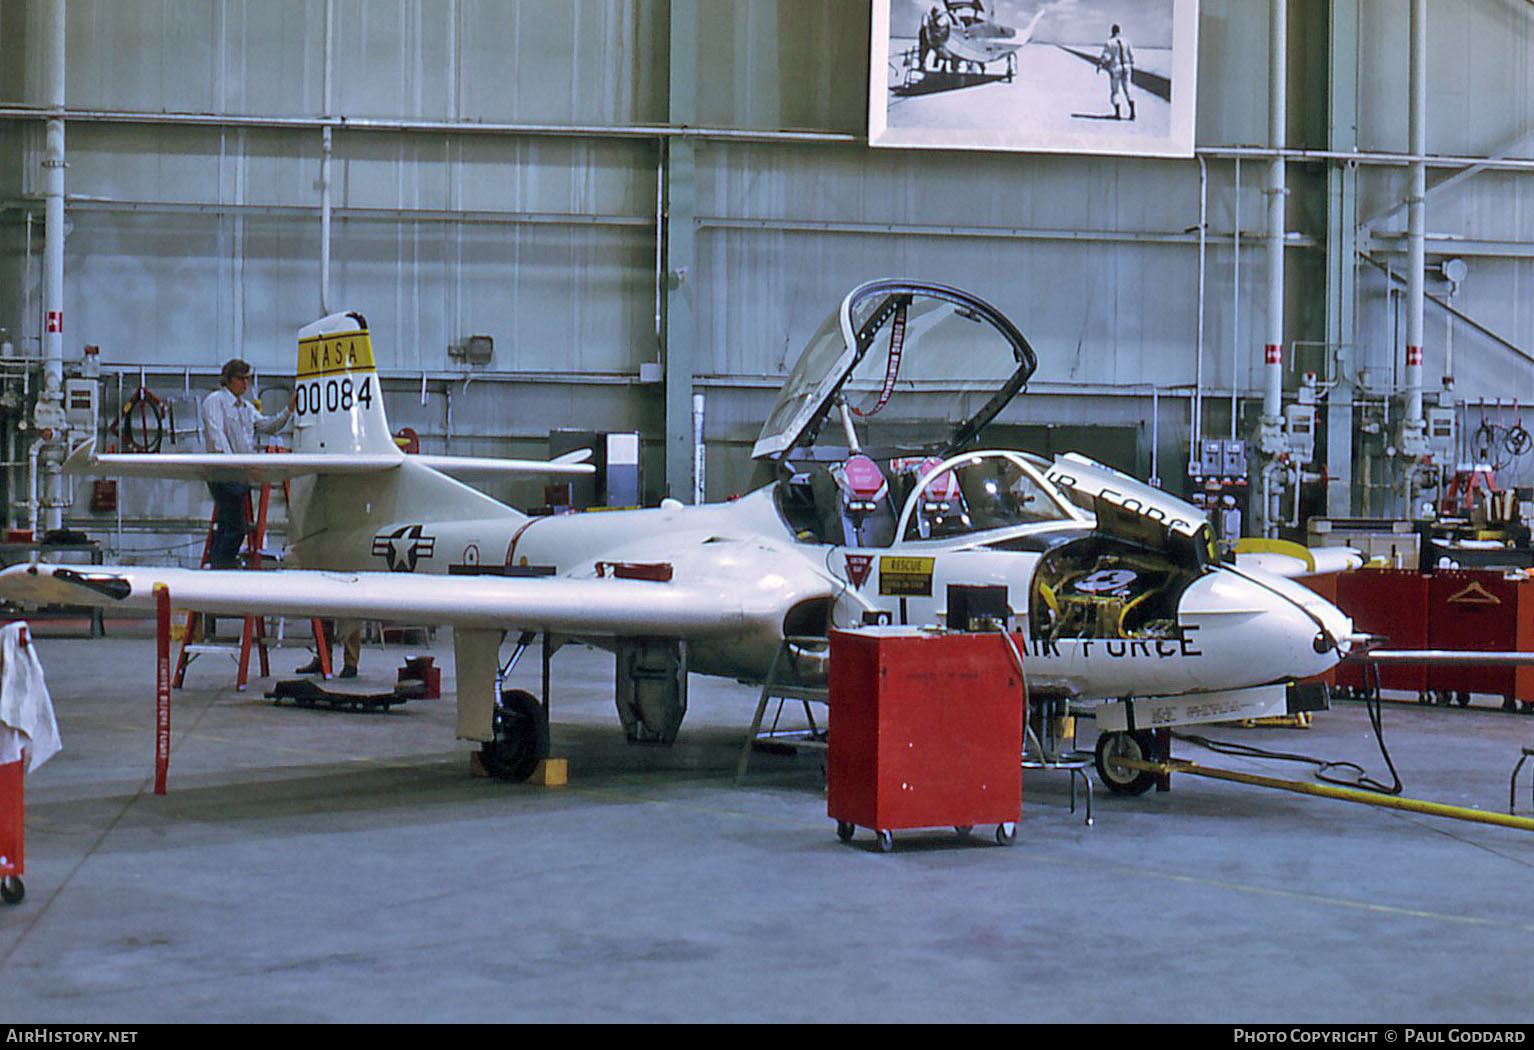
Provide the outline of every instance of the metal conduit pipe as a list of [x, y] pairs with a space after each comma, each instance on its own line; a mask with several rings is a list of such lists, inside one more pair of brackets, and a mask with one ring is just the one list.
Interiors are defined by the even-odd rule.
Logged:
[[[330, 302], [332, 240], [332, 201], [331, 178], [333, 142], [333, 127], [328, 123], [321, 129], [320, 200], [320, 278], [319, 299], [321, 316], [327, 316], [331, 313]], [[323, 56], [322, 61], [322, 104], [325, 117], [332, 114], [333, 87], [333, 36], [334, 14], [333, 0], [326, 0], [324, 12]]]
[[1203, 157], [1199, 157], [1199, 202], [1197, 288], [1197, 305], [1194, 382], [1194, 390], [1190, 426], [1190, 457], [1196, 458], [1201, 455], [1203, 431], [1203, 388], [1204, 342], [1208, 208], [1208, 182], [1207, 163]]
[[1271, 469], [1286, 451], [1282, 413], [1284, 318], [1284, 267], [1286, 211], [1285, 203], [1286, 187], [1287, 49], [1287, 0], [1270, 0], [1269, 119], [1270, 156], [1267, 174], [1267, 227], [1265, 236], [1267, 272], [1267, 332], [1264, 347], [1264, 389], [1262, 413], [1257, 436], [1258, 452], [1270, 461], [1261, 473], [1264, 492], [1260, 522], [1262, 536], [1273, 537], [1277, 534], [1280, 494], [1267, 491], [1277, 471]]
[[34, 540], [41, 539], [38, 532], [42, 508], [38, 485], [41, 449], [48, 443], [48, 439], [40, 437], [29, 444], [27, 459], [28, 477], [28, 493], [27, 506], [29, 514], [29, 527]]
[[[560, 138], [717, 140], [723, 142], [764, 143], [782, 142], [828, 145], [863, 145], [864, 138], [850, 133], [743, 129], [711, 126], [567, 124], [504, 122], [464, 119], [429, 119], [261, 115], [174, 111], [142, 111], [0, 103], [0, 119], [35, 120], [58, 116], [74, 122], [232, 128], [318, 129], [326, 125], [365, 132], [508, 136], [543, 136]], [[1277, 155], [1291, 161], [1318, 164], [1349, 162], [1365, 166], [1407, 167], [1419, 161], [1431, 167], [1500, 171], [1534, 171], [1534, 158], [1449, 154], [1417, 155], [1375, 150], [1335, 150], [1249, 146], [1198, 146], [1194, 155], [1222, 159], [1266, 159]]]
[[[1422, 380], [1422, 361], [1424, 320], [1426, 165], [1418, 159], [1410, 166], [1410, 187], [1408, 193], [1408, 248], [1407, 271], [1408, 317], [1403, 380], [1405, 407], [1400, 440], [1403, 469], [1403, 516], [1414, 517], [1413, 506], [1416, 466], [1426, 454]], [[1409, 111], [1409, 148], [1414, 157], [1422, 157], [1426, 143], [1426, 0], [1413, 0], [1410, 14]]]
[[1232, 267], [1232, 348], [1231, 367], [1230, 440], [1238, 438], [1239, 403], [1237, 378], [1240, 372], [1240, 349], [1241, 247], [1241, 159], [1237, 156], [1234, 163], [1234, 209]]
[[[1265, 344], [1264, 424], [1277, 427], [1281, 421], [1282, 403], [1282, 350], [1284, 335], [1284, 274], [1286, 163], [1282, 153], [1277, 153], [1269, 161], [1267, 190], [1267, 338]], [[1270, 145], [1277, 151], [1286, 147], [1287, 69], [1287, 0], [1270, 0], [1270, 80], [1269, 131]]]

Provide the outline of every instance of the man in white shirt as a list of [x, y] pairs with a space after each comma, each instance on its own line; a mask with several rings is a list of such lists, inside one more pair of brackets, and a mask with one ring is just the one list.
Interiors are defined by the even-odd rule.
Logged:
[[[294, 407], [293, 399], [281, 412], [268, 416], [263, 415], [243, 397], [249, 386], [251, 367], [241, 359], [232, 359], [223, 365], [220, 387], [203, 400], [200, 411], [206, 451], [211, 453], [242, 454], [256, 452], [256, 433], [270, 434], [284, 426], [290, 418]], [[242, 483], [209, 481], [208, 485], [214, 501], [214, 524], [207, 565], [212, 568], [233, 568], [237, 566], [239, 550], [245, 541], [247, 526], [245, 509], [249, 486]]]

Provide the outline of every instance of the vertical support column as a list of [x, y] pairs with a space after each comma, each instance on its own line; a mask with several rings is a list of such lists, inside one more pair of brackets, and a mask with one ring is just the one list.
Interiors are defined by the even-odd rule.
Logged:
[[[1339, 161], [1329, 166], [1326, 260], [1326, 302], [1325, 339], [1328, 353], [1335, 354], [1336, 374], [1341, 377], [1356, 375], [1355, 329], [1358, 234], [1357, 202], [1358, 198], [1357, 165], [1351, 161]], [[1339, 153], [1356, 151], [1359, 20], [1359, 0], [1332, 0], [1330, 14], [1328, 96], [1328, 148]], [[1326, 397], [1327, 462], [1326, 506], [1329, 517], [1347, 517], [1363, 511], [1353, 504], [1353, 386], [1349, 380], [1338, 381]]]
[[59, 114], [46, 120], [44, 158], [44, 228], [43, 293], [43, 381], [36, 409], [36, 424], [49, 441], [37, 465], [43, 471], [41, 525], [45, 531], [61, 528], [63, 493], [61, 434], [64, 423], [63, 390], [64, 259], [65, 216], [65, 124], [62, 113], [66, 105], [66, 0], [50, 0], [44, 6], [42, 30], [47, 107]]
[[[675, 136], [664, 141], [662, 228], [656, 234], [664, 240], [664, 287], [663, 352], [665, 400], [665, 482], [668, 495], [682, 501], [693, 494], [694, 441], [692, 423], [692, 402], [696, 340], [695, 249], [696, 215], [695, 180], [695, 146], [691, 141]], [[670, 15], [669, 121], [678, 127], [697, 123], [698, 0], [671, 0]]]

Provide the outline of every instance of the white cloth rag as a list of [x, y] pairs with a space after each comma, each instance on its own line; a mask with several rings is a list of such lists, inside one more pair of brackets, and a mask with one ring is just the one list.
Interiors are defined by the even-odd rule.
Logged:
[[29, 759], [28, 772], [33, 772], [62, 748], [51, 699], [46, 684], [42, 665], [29, 639], [25, 622], [14, 622], [0, 627], [0, 763], [16, 761], [25, 755]]

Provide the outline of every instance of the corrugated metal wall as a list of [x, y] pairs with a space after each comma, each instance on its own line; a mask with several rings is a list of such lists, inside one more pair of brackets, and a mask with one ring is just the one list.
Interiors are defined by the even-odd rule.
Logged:
[[[536, 452], [548, 427], [632, 425], [659, 439], [659, 389], [636, 378], [641, 363], [657, 360], [655, 265], [658, 139], [648, 135], [499, 133], [451, 126], [457, 122], [632, 128], [665, 124], [673, 61], [695, 67], [701, 127], [862, 134], [866, 107], [867, 5], [857, 0], [699, 0], [698, 53], [673, 57], [666, 0], [335, 0], [333, 114], [432, 127], [335, 131], [332, 303], [367, 313], [391, 387], [391, 413], [457, 452]], [[1161, 389], [1161, 475], [1180, 475], [1198, 328], [1199, 161], [874, 151], [857, 142], [697, 141], [697, 374], [709, 395], [710, 493], [737, 491], [747, 475], [741, 450], [804, 339], [851, 283], [898, 273], [976, 289], [1012, 315], [1041, 352], [1036, 394], [1013, 408], [1013, 422], [1113, 422], [1140, 425], [1142, 471], [1150, 461], [1150, 387]], [[277, 378], [289, 368], [294, 330], [319, 312], [319, 117], [324, 115], [325, 0], [69, 0], [68, 48], [70, 109], [271, 118], [258, 127], [84, 118], [68, 121], [67, 348], [96, 342], [109, 362], [202, 376], [236, 354]], [[1208, 175], [1204, 382], [1219, 397], [1257, 392], [1264, 322], [1261, 159], [1235, 160], [1226, 149], [1266, 142], [1267, 3], [1202, 0], [1197, 135]], [[1430, 262], [1461, 252], [1471, 265], [1453, 304], [1503, 340], [1456, 323], [1456, 396], [1528, 399], [1534, 317], [1524, 302], [1534, 221], [1527, 173], [1488, 171], [1429, 196]], [[1519, 0], [1435, 0], [1429, 9], [1429, 152], [1529, 158], [1534, 119], [1534, 8]], [[25, 353], [36, 336], [38, 221], [26, 259], [26, 215], [38, 215], [40, 120], [0, 119], [0, 322]], [[1336, 0], [1358, 11], [1358, 147], [1397, 154], [1406, 150], [1406, 4], [1401, 0]], [[1324, 340], [1326, 166], [1290, 164], [1288, 339], [1306, 344]], [[1328, 147], [1327, 1], [1290, 2], [1290, 146]], [[1345, 364], [1365, 392], [1394, 372], [1403, 336], [1386, 276], [1362, 260], [1356, 322]], [[39, 99], [38, 0], [0, 0], [0, 104], [25, 105]], [[1358, 217], [1380, 217], [1403, 199], [1404, 167], [1360, 166]], [[492, 373], [471, 381], [447, 346], [477, 332], [495, 337]], [[1375, 219], [1364, 250], [1400, 268], [1404, 210]], [[1448, 327], [1429, 307], [1425, 373], [1437, 383]], [[1212, 402], [1209, 429], [1223, 434], [1229, 411]], [[539, 373], [538, 384], [500, 382], [505, 373]], [[1015, 0], [1001, 12], [1030, 13], [1035, 0]]]

